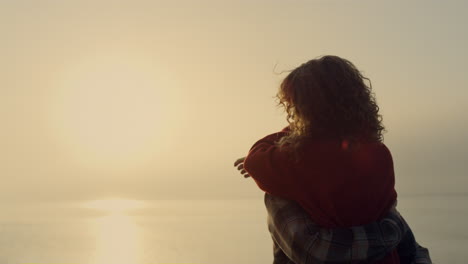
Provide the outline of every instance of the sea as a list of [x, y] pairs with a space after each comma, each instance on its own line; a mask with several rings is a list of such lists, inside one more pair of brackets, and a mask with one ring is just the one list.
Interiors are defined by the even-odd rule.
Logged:
[[[251, 264], [272, 263], [272, 242], [266, 226], [266, 212], [262, 198], [257, 199], [221, 200], [192, 200], [102, 201], [32, 202], [0, 203], [0, 264], [235, 264]], [[429, 249], [433, 263], [468, 264], [468, 194], [438, 194], [427, 195], [399, 196], [398, 208], [413, 230], [418, 242]]]

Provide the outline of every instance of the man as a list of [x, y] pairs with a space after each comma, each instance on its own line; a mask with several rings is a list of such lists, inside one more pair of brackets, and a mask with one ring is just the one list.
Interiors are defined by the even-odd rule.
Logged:
[[394, 207], [386, 217], [379, 221], [365, 225], [348, 228], [328, 229], [322, 228], [315, 224], [301, 207], [295, 202], [270, 195], [265, 192], [265, 203], [268, 214], [268, 227], [274, 243], [274, 264], [319, 264], [358, 263], [371, 263], [384, 258], [390, 252], [397, 248], [401, 264], [432, 264], [428, 250], [417, 243], [411, 230], [404, 219]]
[[[351, 263], [368, 263], [377, 262], [382, 259], [396, 248], [400, 259], [400, 264], [432, 264], [428, 249], [421, 246], [417, 243], [410, 228], [404, 219], [396, 209], [396, 203], [384, 219], [364, 225], [345, 228], [326, 229], [315, 224], [301, 206], [295, 202], [265, 193], [264, 199], [268, 215], [268, 228], [273, 240], [274, 264], [328, 264]], [[246, 178], [251, 177], [243, 169], [242, 163], [245, 158], [240, 158], [234, 163]]]

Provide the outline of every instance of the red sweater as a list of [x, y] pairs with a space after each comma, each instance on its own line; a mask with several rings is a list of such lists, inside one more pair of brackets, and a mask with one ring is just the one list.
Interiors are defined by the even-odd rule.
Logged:
[[[297, 164], [290, 153], [277, 147], [273, 144], [288, 132], [286, 127], [280, 132], [269, 135], [258, 141], [251, 148], [244, 162], [244, 168], [262, 190], [273, 195], [296, 201], [307, 211], [314, 222], [326, 228], [343, 227], [366, 224], [381, 218], [387, 213], [396, 200], [397, 195], [394, 186], [395, 182], [393, 163], [391, 153], [383, 143], [364, 143], [355, 150], [348, 150], [346, 144], [337, 140], [310, 140], [305, 143], [303, 155]], [[379, 263], [391, 264], [400, 263], [396, 250]]]

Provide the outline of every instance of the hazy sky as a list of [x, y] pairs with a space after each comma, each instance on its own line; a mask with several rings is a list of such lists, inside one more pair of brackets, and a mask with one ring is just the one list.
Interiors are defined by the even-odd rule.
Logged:
[[468, 155], [467, 100], [468, 22], [466, 1], [304, 1], [269, 0], [255, 1], [100, 1], [0, 0], [0, 197], [4, 200], [42, 200], [96, 199], [111, 196], [133, 199], [186, 198], [240, 198], [255, 197], [262, 193], [251, 180], [244, 180], [233, 167], [234, 160], [245, 155], [255, 140], [286, 126], [285, 116], [280, 108], [276, 108], [274, 98], [279, 82], [286, 76], [274, 73], [293, 68], [310, 59], [329, 53], [349, 59], [371, 79], [386, 127], [385, 142], [393, 153], [398, 193], [402, 195], [432, 193], [466, 193]]

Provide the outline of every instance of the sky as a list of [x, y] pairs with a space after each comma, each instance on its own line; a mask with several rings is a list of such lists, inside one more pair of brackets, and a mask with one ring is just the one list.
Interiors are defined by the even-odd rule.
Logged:
[[468, 38], [467, 1], [419, 1], [316, 0], [162, 1], [122, 0], [118, 1], [0, 0], [0, 198], [4, 201], [58, 201], [118, 197], [128, 199], [238, 199], [260, 197], [261, 192], [251, 179], [245, 179], [232, 167], [235, 159], [245, 156], [255, 141], [286, 126], [285, 114], [276, 104], [274, 97], [285, 72], [321, 55], [337, 55], [352, 61], [371, 81], [386, 129], [385, 143], [392, 152], [395, 168], [396, 188], [399, 195], [448, 194], [466, 193], [468, 155], [467, 78], [466, 70]]

